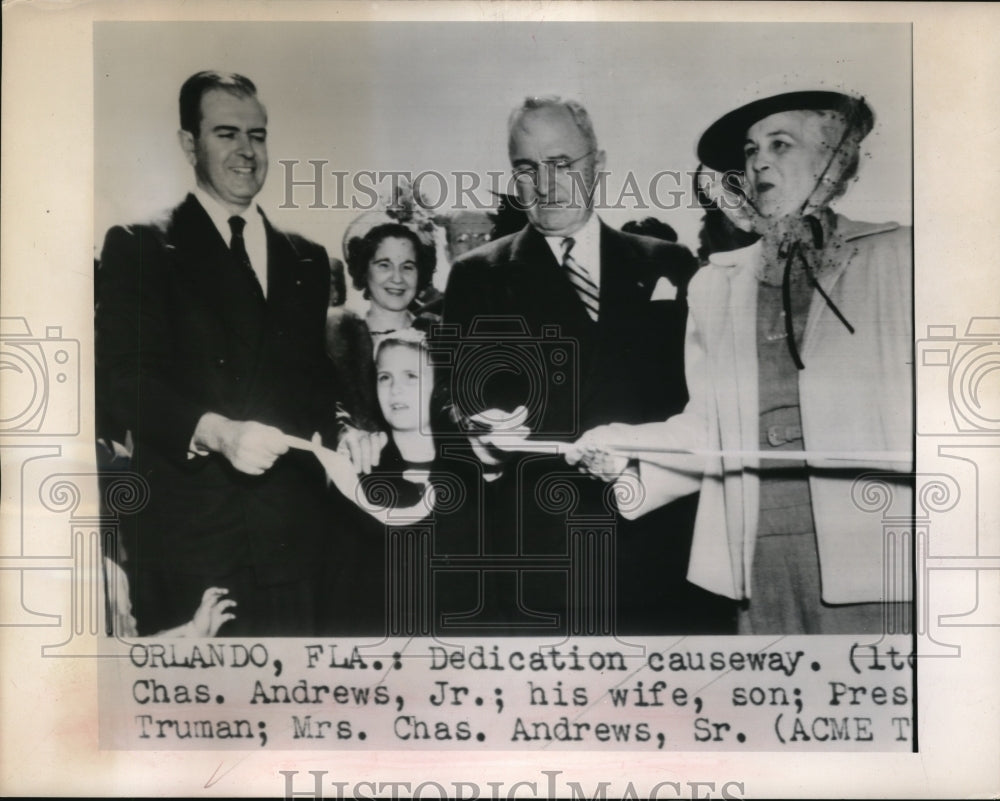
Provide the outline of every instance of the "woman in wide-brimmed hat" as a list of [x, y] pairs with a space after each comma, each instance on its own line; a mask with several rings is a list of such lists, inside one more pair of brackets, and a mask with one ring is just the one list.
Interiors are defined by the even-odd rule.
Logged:
[[568, 459], [603, 477], [642, 481], [643, 491], [627, 514], [636, 515], [695, 490], [701, 491], [688, 578], [713, 592], [742, 601], [742, 633], [856, 633], [882, 631], [885, 612], [897, 615], [909, 608], [884, 602], [909, 600], [907, 543], [887, 541], [883, 517], [871, 510], [873, 481], [894, 506], [883, 514], [909, 514], [912, 495], [912, 251], [910, 230], [894, 223], [872, 224], [850, 221], [829, 208], [857, 174], [861, 142], [874, 127], [874, 114], [863, 99], [833, 91], [790, 92], [758, 100], [729, 112], [706, 130], [698, 145], [698, 156], [714, 177], [700, 186], [739, 226], [760, 236], [751, 246], [714, 255], [690, 283], [686, 370], [691, 400], [685, 412], [657, 425], [603, 427], [587, 433]]

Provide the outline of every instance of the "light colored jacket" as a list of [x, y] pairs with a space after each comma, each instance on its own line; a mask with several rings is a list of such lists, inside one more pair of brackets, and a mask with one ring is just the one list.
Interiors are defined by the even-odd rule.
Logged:
[[[891, 515], [912, 515], [912, 472], [913, 400], [912, 246], [910, 229], [892, 223], [875, 225], [838, 218], [838, 229], [846, 241], [841, 262], [821, 277], [821, 285], [855, 329], [853, 336], [814, 291], [801, 350], [800, 397], [804, 445], [808, 452], [903, 452], [906, 461], [877, 462], [866, 459], [852, 463], [809, 457], [811, 493], [820, 561], [823, 600], [832, 603], [909, 599], [909, 557], [901, 553], [887, 560], [882, 516], [862, 494], [885, 491], [892, 501]], [[700, 458], [639, 453], [642, 494], [623, 514], [631, 518], [698, 489], [701, 493], [687, 578], [713, 592], [737, 599], [751, 596], [750, 575], [759, 514], [759, 459], [745, 453], [759, 450], [759, 411], [756, 316], [758, 282], [755, 273], [761, 249], [758, 244], [715, 256], [690, 282], [685, 364], [690, 400], [684, 412], [664, 422], [631, 427], [615, 426], [614, 439], [678, 449], [704, 449], [715, 454]], [[881, 484], [865, 486], [856, 482], [863, 474], [882, 473]]]

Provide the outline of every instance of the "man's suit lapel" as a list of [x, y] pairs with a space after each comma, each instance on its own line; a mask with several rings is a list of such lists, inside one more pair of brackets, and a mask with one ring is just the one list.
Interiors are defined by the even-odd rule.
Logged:
[[[316, 269], [315, 259], [297, 250], [291, 238], [286, 234], [273, 227], [263, 212], [258, 209], [263, 219], [266, 234], [268, 286], [264, 335], [257, 356], [256, 368], [253, 374], [253, 383], [262, 378], [267, 379], [265, 372], [275, 364], [275, 359], [282, 359], [283, 339], [288, 330], [297, 328], [302, 322], [297, 319], [304, 308], [310, 308], [311, 304], [303, 295], [316, 290], [316, 280], [309, 280], [310, 271]], [[321, 332], [317, 332], [316, 346], [321, 347]]]
[[544, 237], [529, 225], [518, 234], [513, 244], [509, 280], [505, 285], [517, 295], [510, 299], [510, 307], [530, 309], [529, 323], [540, 321], [560, 327], [561, 335], [576, 340], [579, 352], [583, 395], [593, 392], [597, 386], [590, 376], [598, 377], [605, 363], [596, 351], [613, 354], [620, 346], [621, 317], [634, 315], [649, 298], [652, 289], [639, 264], [640, 258], [627, 237], [601, 223], [600, 230], [600, 310], [598, 324], [594, 325], [562, 266], [557, 261]]
[[289, 313], [301, 308], [296, 295], [304, 289], [306, 275], [305, 270], [314, 260], [298, 252], [287, 235], [273, 227], [265, 215], [260, 212], [264, 222], [267, 243], [268, 309], [268, 317], [272, 324], [286, 318]]
[[514, 307], [530, 309], [529, 324], [541, 322], [550, 325], [558, 325], [562, 336], [581, 338], [586, 336], [592, 324], [583, 305], [543, 236], [529, 225], [518, 236], [514, 243], [510, 268], [514, 279], [510, 283], [519, 297], [512, 298]]
[[652, 291], [645, 280], [638, 280], [637, 255], [627, 238], [602, 223], [600, 229], [600, 308], [598, 321], [593, 334], [589, 357], [582, 365], [583, 370], [581, 396], [584, 400], [604, 390], [603, 384], [609, 371], [609, 363], [621, 358], [624, 351], [635, 344], [623, 339], [623, 332], [632, 330], [635, 315], [642, 313], [643, 305]]
[[228, 332], [233, 345], [242, 350], [255, 348], [260, 336], [261, 313], [255, 299], [236, 290], [240, 284], [228, 245], [222, 238], [207, 213], [193, 195], [189, 195], [176, 210], [168, 240], [178, 256], [174, 266], [187, 289], [182, 291], [182, 296], [193, 300], [205, 296], [208, 309], [221, 321]]
[[625, 236], [602, 223], [600, 245], [601, 261], [600, 322], [602, 327], [614, 325], [615, 318], [623, 314], [629, 315], [635, 312], [637, 304], [643, 303], [650, 298], [652, 291], [649, 278], [644, 273], [641, 262], [643, 258]]

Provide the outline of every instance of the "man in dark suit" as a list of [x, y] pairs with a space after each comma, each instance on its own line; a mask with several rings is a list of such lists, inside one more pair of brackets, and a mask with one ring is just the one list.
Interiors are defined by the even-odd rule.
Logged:
[[320, 576], [330, 536], [325, 476], [311, 453], [290, 450], [285, 434], [308, 438], [316, 430], [333, 437], [335, 396], [331, 366], [324, 353], [324, 324], [329, 291], [329, 261], [323, 247], [274, 228], [253, 201], [267, 175], [266, 114], [252, 82], [239, 75], [203, 71], [186, 80], [180, 94], [180, 145], [194, 169], [196, 188], [163, 221], [110, 229], [103, 246], [97, 317], [97, 358], [112, 419], [134, 437], [133, 469], [149, 483], [149, 504], [129, 521], [134, 608], [141, 634], [153, 633], [188, 621], [208, 586], [223, 587], [236, 602], [235, 618], [219, 633], [261, 636], [307, 634], [316, 631]]
[[[593, 212], [593, 193], [605, 161], [586, 110], [576, 102], [552, 98], [529, 98], [509, 119], [509, 154], [519, 199], [530, 221], [524, 229], [473, 251], [454, 263], [445, 297], [444, 322], [461, 343], [454, 355], [449, 390], [457, 419], [480, 429], [526, 425], [535, 439], [570, 442], [598, 421], [652, 421], [682, 410], [687, 399], [683, 366], [687, 284], [697, 265], [686, 247], [612, 230]], [[481, 618], [506, 621], [510, 633], [552, 630], [563, 633], [660, 633], [712, 629], [703, 608], [692, 608], [691, 586], [684, 579], [696, 497], [683, 499], [653, 520], [629, 522], [617, 515], [616, 502], [601, 482], [575, 475], [557, 455], [536, 454], [513, 457], [494, 446], [504, 444], [492, 431], [472, 431], [472, 445], [496, 480], [498, 493], [513, 516], [487, 515], [494, 524], [485, 538], [484, 556], [514, 557], [520, 567], [503, 577], [480, 571]]]

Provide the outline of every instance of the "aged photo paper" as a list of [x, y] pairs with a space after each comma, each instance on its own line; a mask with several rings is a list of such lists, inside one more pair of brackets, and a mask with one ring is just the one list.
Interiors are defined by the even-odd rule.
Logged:
[[[995, 148], [1000, 65], [992, 51], [1000, 16], [991, 6], [926, 4], [413, 3], [8, 3], [4, 8], [2, 237], [0, 237], [0, 774], [4, 793], [25, 795], [546, 798], [991, 797], [997, 793], [1000, 693], [1000, 284], [991, 193], [976, 185], [1000, 169]], [[912, 310], [912, 372], [878, 375], [910, 421], [912, 449], [868, 441], [847, 512], [871, 520], [886, 550], [885, 597], [902, 602], [880, 608], [879, 633], [742, 633], [746, 605], [679, 588], [718, 564], [690, 543], [677, 564], [628, 550], [624, 520], [582, 511], [594, 486], [624, 517], [641, 506], [654, 484], [628, 483], [658, 441], [632, 442], [617, 483], [588, 476], [590, 452], [569, 447], [593, 424], [576, 418], [565, 431], [548, 413], [563, 386], [577, 393], [627, 393], [638, 371], [650, 385], [669, 368], [641, 322], [623, 317], [618, 372], [575, 373], [583, 337], [553, 325], [512, 350], [541, 365], [541, 399], [509, 428], [526, 424], [518, 470], [538, 483], [525, 495], [504, 494], [503, 460], [463, 463], [421, 496], [353, 511], [384, 544], [372, 574], [361, 550], [331, 548], [316, 568], [335, 624], [308, 626], [295, 613], [269, 628], [253, 629], [253, 588], [233, 608], [183, 558], [188, 520], [211, 519], [212, 493], [164, 517], [174, 530], [163, 539], [205, 606], [192, 619], [144, 618], [161, 591], [146, 578], [136, 581], [134, 523], [153, 506], [167, 465], [130, 462], [135, 440], [110, 415], [109, 385], [95, 356], [95, 303], [99, 332], [114, 300], [116, 242], [138, 230], [139, 252], [147, 255], [155, 229], [120, 229], [208, 203], [194, 188], [196, 171], [214, 163], [207, 145], [178, 131], [178, 91], [203, 69], [251, 78], [262, 106], [251, 95], [221, 93], [243, 111], [258, 109], [235, 179], [197, 171], [201, 188], [250, 186], [265, 219], [258, 235], [247, 229], [245, 261], [274, 263], [276, 230], [308, 239], [334, 260], [328, 321], [336, 309], [362, 316], [378, 289], [352, 283], [352, 243], [386, 220], [421, 229], [437, 253], [437, 269], [420, 296], [451, 302], [414, 351], [460, 372], [464, 352], [485, 355], [482, 385], [510, 343], [454, 326], [467, 249], [539, 219], [516, 209], [526, 183], [565, 175], [581, 158], [607, 173], [593, 208], [603, 225], [602, 243], [644, 217], [667, 223], [680, 247], [709, 250], [696, 147], [706, 128], [745, 102], [798, 91], [841, 93], [862, 100], [858, 168], [834, 210], [881, 233], [912, 226], [913, 293], [891, 300]], [[587, 152], [519, 153], [507, 117], [527, 96], [577, 99], [589, 112], [597, 142]], [[438, 554], [433, 538], [455, 519], [477, 540], [524, 499], [559, 517], [565, 554], [526, 549]], [[344, 459], [309, 438], [314, 429], [285, 430], [283, 444], [336, 487]], [[611, 400], [612, 422], [652, 422], [639, 396]], [[203, 302], [191, 283], [170, 299], [179, 330]], [[673, 278], [659, 277], [650, 299], [658, 311], [680, 301]], [[258, 272], [269, 304], [309, 282], [308, 272], [286, 288]], [[193, 433], [180, 470], [201, 470], [208, 453]], [[270, 368], [290, 377], [307, 356], [294, 346]], [[820, 566], [851, 552], [847, 540], [820, 543]], [[824, 596], [856, 579], [849, 567], [824, 575]], [[561, 472], [531, 473], [532, 459], [568, 456]], [[212, 331], [179, 346], [194, 365]], [[912, 493], [899, 494], [898, 463], [913, 464]], [[541, 540], [544, 524], [517, 522], [518, 537]], [[837, 441], [823, 455], [836, 461], [858, 456]], [[282, 377], [283, 403], [309, 391]], [[255, 570], [278, 569], [284, 552], [267, 553]], [[868, 402], [857, 397], [830, 403], [831, 415]], [[595, 599], [640, 598], [628, 611]], [[570, 600], [554, 615], [544, 599], [555, 594]], [[858, 358], [837, 366], [847, 388]], [[209, 550], [205, 560], [227, 560], [228, 544]], [[818, 537], [830, 508], [814, 507]], [[212, 372], [237, 368], [212, 353]], [[586, 238], [568, 243], [586, 263]], [[165, 233], [168, 264], [179, 242]], [[589, 310], [613, 320], [612, 304]], [[454, 607], [436, 604], [454, 588]]]

